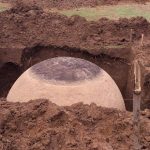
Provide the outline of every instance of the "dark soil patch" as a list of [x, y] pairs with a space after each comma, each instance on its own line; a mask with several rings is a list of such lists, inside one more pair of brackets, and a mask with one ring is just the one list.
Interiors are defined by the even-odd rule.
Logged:
[[7, 63], [3, 65], [0, 67], [0, 97], [6, 97], [8, 93], [9, 90], [14, 83], [18, 77], [19, 76], [21, 75], [21, 70], [18, 65], [16, 65], [12, 63]]

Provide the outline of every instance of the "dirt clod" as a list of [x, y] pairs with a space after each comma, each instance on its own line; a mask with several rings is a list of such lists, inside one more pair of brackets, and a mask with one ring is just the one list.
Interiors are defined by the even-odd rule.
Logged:
[[[80, 103], [67, 107], [60, 107], [52, 103], [47, 100], [35, 100], [27, 103], [20, 103], [0, 102], [0, 145], [1, 149], [32, 150], [38, 149], [43, 150], [52, 149], [57, 150], [55, 149], [70, 150], [70, 149], [77, 150], [114, 150], [112, 149], [121, 150], [133, 150], [133, 141], [132, 137], [133, 133], [132, 122], [132, 117], [131, 113], [123, 112], [113, 109], [109, 109], [95, 106], [95, 104], [87, 105]], [[149, 136], [150, 132], [149, 131], [150, 123], [147, 117], [143, 118], [141, 125], [141, 143], [146, 149], [150, 148]]]

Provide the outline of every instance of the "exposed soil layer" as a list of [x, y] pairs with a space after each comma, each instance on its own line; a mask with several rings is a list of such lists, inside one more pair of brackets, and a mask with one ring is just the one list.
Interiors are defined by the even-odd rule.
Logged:
[[[43, 10], [36, 6], [20, 6], [11, 9], [7, 11], [0, 13], [0, 57], [0, 61], [1, 65], [8, 62], [12, 62], [20, 66], [21, 71], [25, 71], [30, 66], [45, 59], [54, 57], [59, 56], [66, 56], [79, 57], [90, 61], [95, 63], [108, 72], [113, 78], [116, 82], [120, 89], [125, 99], [131, 100], [132, 96], [132, 80], [133, 82], [131, 64], [137, 54], [138, 48], [133, 48], [134, 43], [140, 41], [142, 32], [145, 36], [143, 37], [148, 40], [150, 33], [150, 23], [145, 19], [140, 17], [129, 19], [121, 19], [117, 21], [114, 21], [103, 18], [98, 21], [88, 21], [84, 18], [78, 16], [74, 16], [70, 18], [54, 13], [45, 13]], [[2, 74], [3, 78], [5, 78], [6, 74]], [[16, 81], [16, 75], [13, 80]], [[141, 65], [145, 66], [145, 62]], [[149, 80], [149, 77], [144, 79]], [[146, 52], [143, 50], [142, 54]], [[147, 91], [149, 90], [146, 85]], [[6, 94], [9, 89], [8, 87]], [[136, 43], [137, 47], [139, 45]], [[149, 63], [147, 60], [147, 64]], [[144, 81], [144, 83], [148, 81]]]
[[[31, 101], [27, 103], [20, 103], [0, 102], [0, 149], [15, 150], [33, 150], [37, 149], [44, 150], [50, 149], [57, 150], [108, 150], [133, 150], [133, 135], [132, 118], [132, 114], [130, 113], [118, 111], [114, 109], [109, 109], [98, 107], [94, 104], [88, 105], [84, 105], [81, 103], [68, 107], [59, 107], [46, 100], [37, 100], [35, 101]], [[150, 120], [149, 122], [150, 112], [147, 110], [141, 114], [143, 114], [140, 129], [140, 141], [142, 148], [140, 149], [148, 150], [150, 147]]]
[[144, 105], [148, 107], [146, 108], [150, 108], [150, 42], [149, 44], [150, 39], [148, 39], [150, 38], [146, 39], [144, 45], [142, 47], [138, 47], [136, 43], [135, 46], [133, 48], [135, 51], [135, 59], [138, 59], [143, 67], [142, 66], [142, 71], [143, 77], [142, 75], [143, 85], [143, 92], [142, 96], [143, 102]]
[[148, 0], [84, 0], [86, 1], [80, 0], [74, 0], [76, 1], [72, 0], [27, 0], [29, 1], [23, 0], [0, 0], [2, 2], [6, 2], [14, 4], [18, 4], [22, 3], [27, 4], [39, 6], [43, 8], [52, 8], [65, 9], [63, 8], [67, 9], [70, 8], [87, 7], [93, 7], [101, 5], [115, 5], [119, 3], [144, 3], [150, 1]]

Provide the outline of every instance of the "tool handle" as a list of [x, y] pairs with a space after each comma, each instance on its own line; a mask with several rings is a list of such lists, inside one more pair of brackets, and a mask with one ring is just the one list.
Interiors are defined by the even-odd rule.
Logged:
[[139, 63], [136, 59], [134, 62], [134, 93], [138, 95], [141, 94], [141, 71]]

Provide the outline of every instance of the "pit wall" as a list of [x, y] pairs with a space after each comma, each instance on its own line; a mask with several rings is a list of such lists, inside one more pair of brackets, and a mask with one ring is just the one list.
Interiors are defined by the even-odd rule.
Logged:
[[[16, 74], [14, 76], [13, 74], [14, 80], [12, 81], [16, 82], [15, 81], [20, 75], [23, 72], [33, 65], [47, 59], [60, 56], [65, 56], [81, 58], [87, 60], [96, 64], [106, 71], [114, 80], [118, 86], [125, 100], [126, 106], [128, 110], [132, 110], [132, 100], [131, 85], [130, 81], [131, 77], [130, 78], [131, 72], [131, 66], [129, 62], [125, 59], [117, 57], [112, 57], [109, 55], [103, 54], [95, 55], [95, 56], [85, 51], [78, 49], [71, 49], [67, 47], [63, 47], [63, 48], [51, 46], [47, 47], [42, 46], [38, 46], [31, 48], [27, 48], [23, 50], [22, 51], [21, 60], [19, 55], [18, 61], [20, 58], [20, 63], [15, 70]], [[6, 90], [6, 88], [4, 84], [0, 88], [0, 96], [6, 96], [9, 90], [13, 83], [11, 81], [9, 85]], [[6, 74], [0, 73], [5, 77], [3, 77], [6, 81], [7, 76], [4, 75]], [[5, 94], [1, 91], [4, 91], [1, 89], [5, 89]], [[13, 66], [11, 69], [13, 70]], [[17, 71], [16, 70], [19, 70], [19, 72]], [[9, 72], [6, 73], [9, 74]], [[11, 71], [10, 74], [12, 74]], [[0, 82], [4, 82], [2, 81], [0, 81]]]
[[[131, 99], [132, 97], [129, 98], [131, 95], [130, 91], [128, 91], [127, 86], [128, 88], [130, 84], [128, 82], [128, 75], [130, 75], [130, 64], [125, 59], [114, 57], [110, 57], [110, 56], [105, 54], [95, 55], [95, 56], [88, 53], [88, 52], [77, 49], [72, 49], [65, 47], [66, 48], [50, 47], [42, 47], [38, 46], [31, 49], [28, 49], [24, 50], [22, 57], [22, 60], [23, 70], [25, 70], [31, 66], [46, 59], [47, 59], [60, 56], [65, 56], [81, 58], [87, 60], [96, 64], [105, 70], [114, 80], [118, 86], [124, 98], [127, 102], [127, 105], [129, 105], [129, 103], [131, 103]], [[131, 106], [130, 104], [130, 108], [131, 110]]]
[[144, 67], [143, 70], [142, 69], [144, 76], [143, 74], [143, 78], [142, 82], [143, 80], [143, 85], [142, 90], [143, 88], [142, 95], [143, 108], [149, 108], [150, 110], [150, 67]]

